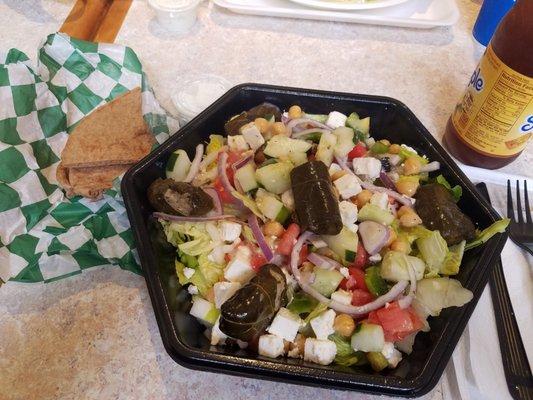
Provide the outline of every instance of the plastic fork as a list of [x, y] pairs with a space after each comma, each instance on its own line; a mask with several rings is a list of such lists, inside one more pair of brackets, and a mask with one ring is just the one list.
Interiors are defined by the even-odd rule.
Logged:
[[513, 200], [510, 180], [507, 180], [507, 214], [511, 221], [510, 223], [509, 230], [510, 237], [513, 242], [524, 250], [533, 255], [533, 224], [527, 190], [527, 182], [525, 179], [523, 185], [524, 189], [525, 221], [523, 215], [519, 181], [516, 181], [516, 206], [517, 210], [515, 219], [515, 214], [513, 204]]

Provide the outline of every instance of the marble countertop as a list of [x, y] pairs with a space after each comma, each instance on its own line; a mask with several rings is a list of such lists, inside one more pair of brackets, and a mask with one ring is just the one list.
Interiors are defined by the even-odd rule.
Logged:
[[[199, 22], [188, 35], [178, 36], [167, 33], [159, 27], [145, 1], [135, 0], [116, 41], [132, 47], [138, 53], [159, 101], [172, 113], [176, 112], [169, 97], [178, 88], [181, 78], [202, 72], [223, 76], [232, 83], [255, 82], [391, 96], [408, 105], [431, 132], [440, 138], [450, 112], [461, 93], [480, 55], [470, 33], [479, 8], [479, 1], [457, 0], [462, 17], [454, 27], [421, 30], [236, 15], [208, 3], [202, 3]], [[0, 290], [0, 399], [255, 399], [291, 399], [314, 398], [332, 399], [375, 398], [369, 395], [305, 387], [188, 370], [177, 365], [167, 354], [162, 344], [143, 278], [115, 268], [97, 268], [55, 283], [28, 285], [7, 283]], [[34, 59], [39, 42], [48, 34], [57, 30], [68, 13], [73, 0], [4, 0], [0, 5], [0, 42], [3, 49], [17, 47]], [[531, 145], [519, 159], [500, 171], [532, 177], [533, 149]], [[441, 383], [423, 399], [443, 400]]]

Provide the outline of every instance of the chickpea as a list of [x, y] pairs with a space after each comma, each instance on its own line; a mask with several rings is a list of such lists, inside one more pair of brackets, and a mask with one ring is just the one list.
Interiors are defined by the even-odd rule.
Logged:
[[358, 207], [360, 209], [369, 202], [372, 196], [372, 192], [369, 192], [371, 191], [365, 189], [360, 192], [356, 197], [356, 204]]
[[421, 224], [422, 222], [421, 218], [414, 212], [413, 212], [402, 215], [400, 218], [400, 225], [406, 227], [413, 227]]
[[266, 118], [256, 118], [254, 121], [254, 123], [262, 134], [263, 134], [267, 133], [270, 127], [270, 122], [265, 119]]
[[413, 157], [408, 157], [405, 161], [403, 167], [404, 174], [408, 175], [412, 175], [417, 174], [420, 172], [421, 164], [419, 160], [417, 158]]
[[300, 118], [302, 115], [302, 111], [301, 107], [297, 105], [294, 105], [289, 108], [288, 113], [289, 117], [292, 119]]
[[391, 144], [389, 140], [385, 139], [381, 139], [380, 141], [379, 139], [379, 142], [387, 146], [390, 146]]
[[352, 317], [346, 314], [340, 314], [335, 317], [334, 326], [335, 332], [342, 336], [347, 337], [351, 336], [355, 328], [355, 323]]
[[419, 186], [419, 183], [415, 181], [410, 181], [404, 180], [406, 181], [401, 181], [396, 183], [396, 187], [398, 192], [407, 196], [412, 197], [416, 192]]
[[401, 206], [397, 213], [398, 218], [399, 218], [405, 214], [408, 213], [414, 212], [414, 210], [410, 207], [404, 205], [402, 206]]
[[273, 135], [280, 135], [278, 134], [286, 135], [287, 131], [285, 125], [281, 122], [274, 122], [271, 127], [271, 131]]
[[411, 253], [411, 247], [409, 243], [404, 239], [398, 238], [391, 243], [390, 248], [391, 250], [401, 252], [407, 254]]
[[288, 356], [294, 358], [303, 358], [305, 346], [305, 343], [306, 337], [301, 334], [297, 334], [297, 335], [293, 343], [290, 343], [289, 348]]
[[332, 176], [331, 175], [331, 180], [334, 181], [338, 179], [347, 174], [347, 172], [343, 170], [338, 171], [334, 172]]
[[284, 231], [284, 228], [279, 222], [272, 220], [264, 224], [263, 228], [263, 232], [265, 236], [273, 236], [278, 237], [282, 235]]
[[397, 144], [391, 144], [389, 148], [389, 153], [394, 154], [398, 154], [400, 152], [401, 148], [401, 146]]
[[214, 303], [214, 288], [212, 287], [208, 290], [207, 291], [205, 297], [208, 302]]

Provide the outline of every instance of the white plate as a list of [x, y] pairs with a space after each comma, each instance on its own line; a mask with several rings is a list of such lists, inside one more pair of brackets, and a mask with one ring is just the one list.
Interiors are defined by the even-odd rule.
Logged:
[[344, 1], [338, 0], [287, 0], [289, 1], [310, 7], [328, 10], [341, 10], [348, 11], [374, 9], [392, 6], [406, 2], [407, 0], [372, 0], [368, 1], [362, 0], [348, 0]]
[[355, 23], [407, 27], [425, 29], [441, 26], [449, 26], [455, 24], [460, 16], [454, 0], [410, 0], [399, 5], [378, 9], [354, 11], [337, 11], [313, 9], [284, 0], [214, 0], [214, 3], [221, 7], [226, 8], [236, 13], [280, 17], [334, 21]]

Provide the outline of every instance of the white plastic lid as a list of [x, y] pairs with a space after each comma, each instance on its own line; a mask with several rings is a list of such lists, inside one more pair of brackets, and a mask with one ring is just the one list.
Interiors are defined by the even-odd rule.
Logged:
[[160, 9], [165, 11], [174, 12], [184, 11], [194, 7], [198, 5], [201, 0], [149, 0], [152, 6]]
[[172, 98], [175, 106], [180, 116], [184, 121], [188, 121], [196, 116], [221, 96], [231, 87], [231, 83], [224, 78], [213, 75], [206, 74], [202, 74], [183, 81], [180, 88]]

